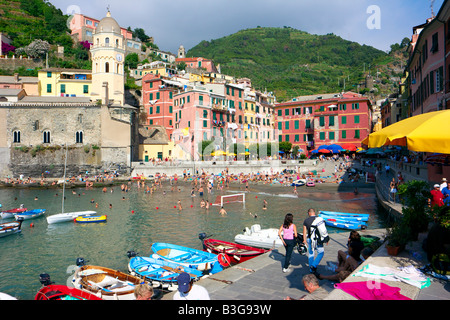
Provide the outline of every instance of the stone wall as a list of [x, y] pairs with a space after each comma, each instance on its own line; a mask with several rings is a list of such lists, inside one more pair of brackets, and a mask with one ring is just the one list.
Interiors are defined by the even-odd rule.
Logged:
[[17, 69], [18, 68], [23, 67], [27, 69], [34, 69], [39, 67], [42, 68], [44, 67], [44, 61], [39, 60], [27, 59], [22, 59], [18, 58], [12, 59], [13, 58], [9, 58], [7, 59], [0, 59], [0, 69], [13, 71]]
[[[9, 169], [13, 177], [17, 178], [22, 174], [26, 177], [41, 177], [42, 173], [45, 173], [45, 177], [52, 177], [54, 178], [63, 177], [64, 173], [65, 154], [66, 150], [60, 147], [50, 147], [34, 153], [31, 149], [26, 152], [22, 149], [18, 148], [11, 148], [11, 161]], [[90, 146], [83, 146], [81, 147], [69, 147], [67, 151], [67, 171], [66, 176], [71, 176], [85, 173], [87, 170], [91, 174], [101, 172], [101, 149], [94, 149]]]

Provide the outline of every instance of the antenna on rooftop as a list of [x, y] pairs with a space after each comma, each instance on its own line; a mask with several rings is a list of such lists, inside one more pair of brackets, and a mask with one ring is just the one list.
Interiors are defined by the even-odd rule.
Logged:
[[435, 18], [434, 8], [434, 4], [435, 0], [430, 0], [431, 16], [433, 18]]

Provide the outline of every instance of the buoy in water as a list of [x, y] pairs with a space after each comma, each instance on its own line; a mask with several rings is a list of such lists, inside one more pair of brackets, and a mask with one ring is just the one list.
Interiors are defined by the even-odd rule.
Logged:
[[30, 226], [30, 228], [33, 228], [34, 227], [34, 223], [31, 223]]
[[160, 209], [158, 208], [160, 207], [156, 207], [156, 210]]
[[131, 213], [134, 214], [134, 210], [132, 210]]

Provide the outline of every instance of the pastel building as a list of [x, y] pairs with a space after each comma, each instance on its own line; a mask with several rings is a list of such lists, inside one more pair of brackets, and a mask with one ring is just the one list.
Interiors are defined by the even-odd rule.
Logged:
[[[100, 20], [81, 14], [76, 13], [73, 16], [69, 24], [71, 31], [72, 37], [76, 39], [79, 42], [87, 41], [92, 44], [94, 44], [94, 35], [99, 25]], [[142, 42], [138, 39], [133, 39], [133, 33], [125, 28], [120, 27], [119, 33], [124, 37], [125, 45], [127, 53], [140, 53], [142, 48]]]
[[194, 57], [190, 58], [176, 58], [175, 62], [178, 64], [182, 62], [184, 62], [188, 68], [196, 68], [201, 69], [202, 67], [205, 71], [210, 72], [218, 72], [218, 71], [212, 60], [201, 57]]
[[92, 70], [71, 69], [51, 68], [38, 70], [38, 90], [40, 96], [50, 96], [57, 97], [55, 96], [68, 97], [90, 97], [92, 85]]
[[410, 77], [410, 93], [411, 97], [410, 116], [426, 113], [443, 109], [445, 105], [444, 98], [444, 86], [446, 63], [445, 64], [446, 54], [446, 47], [447, 39], [445, 35], [446, 30], [445, 25], [438, 19], [432, 18], [427, 20], [427, 23], [413, 28], [412, 46], [413, 50], [408, 63], [407, 67]]
[[275, 105], [275, 117], [277, 133], [279, 142], [288, 141], [297, 146], [307, 153], [323, 145], [346, 143], [350, 143], [360, 147], [362, 140], [368, 136], [371, 132], [372, 127], [371, 114], [371, 101], [361, 95], [348, 92], [341, 94], [328, 94], [313, 96], [305, 96], [296, 98], [292, 101]]
[[158, 75], [150, 73], [144, 76], [142, 80], [142, 85], [143, 105], [147, 118], [146, 125], [158, 125], [164, 127], [170, 140], [172, 140], [172, 136], [175, 124], [174, 113], [174, 96], [184, 87], [181, 83], [169, 79], [158, 74]]

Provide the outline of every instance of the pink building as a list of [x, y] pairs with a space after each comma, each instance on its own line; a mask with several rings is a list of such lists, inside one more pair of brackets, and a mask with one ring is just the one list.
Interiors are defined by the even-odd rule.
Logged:
[[[92, 44], [93, 42], [93, 36], [100, 20], [93, 18], [80, 14], [74, 14], [74, 15], [70, 23], [70, 26], [72, 37], [76, 38], [80, 42], [87, 41]], [[142, 45], [141, 41], [137, 39], [133, 39], [133, 33], [122, 27], [121, 28], [121, 33], [123, 36], [126, 43], [126, 48], [127, 52], [133, 52], [140, 53]]]
[[418, 115], [428, 112], [440, 110], [445, 108], [444, 95], [444, 86], [445, 54], [446, 49], [445, 26], [442, 22], [435, 18], [428, 20], [426, 24], [418, 26], [413, 28], [414, 32], [412, 43], [414, 49], [410, 57], [409, 63], [407, 67], [411, 81], [410, 89], [411, 101], [410, 116]]
[[212, 72], [216, 73], [218, 72], [216, 67], [212, 60], [203, 58], [201, 57], [195, 57], [193, 58], [177, 58], [176, 61], [177, 64], [184, 62], [188, 68], [196, 68], [198, 69], [203, 68], [208, 72]]
[[295, 145], [299, 146], [305, 154], [323, 145], [338, 144], [352, 144], [358, 147], [361, 146], [361, 142], [371, 133], [371, 102], [366, 98], [358, 94], [348, 92], [343, 94], [328, 94], [313, 96], [298, 97], [293, 101], [275, 105], [275, 116], [276, 126], [278, 133], [279, 142], [288, 141]]
[[165, 127], [169, 139], [172, 139], [172, 135], [174, 130], [175, 121], [174, 120], [174, 95], [178, 94], [181, 88], [180, 84], [177, 83], [159, 75], [149, 73], [142, 78], [143, 105], [147, 115], [147, 125], [159, 125]]

